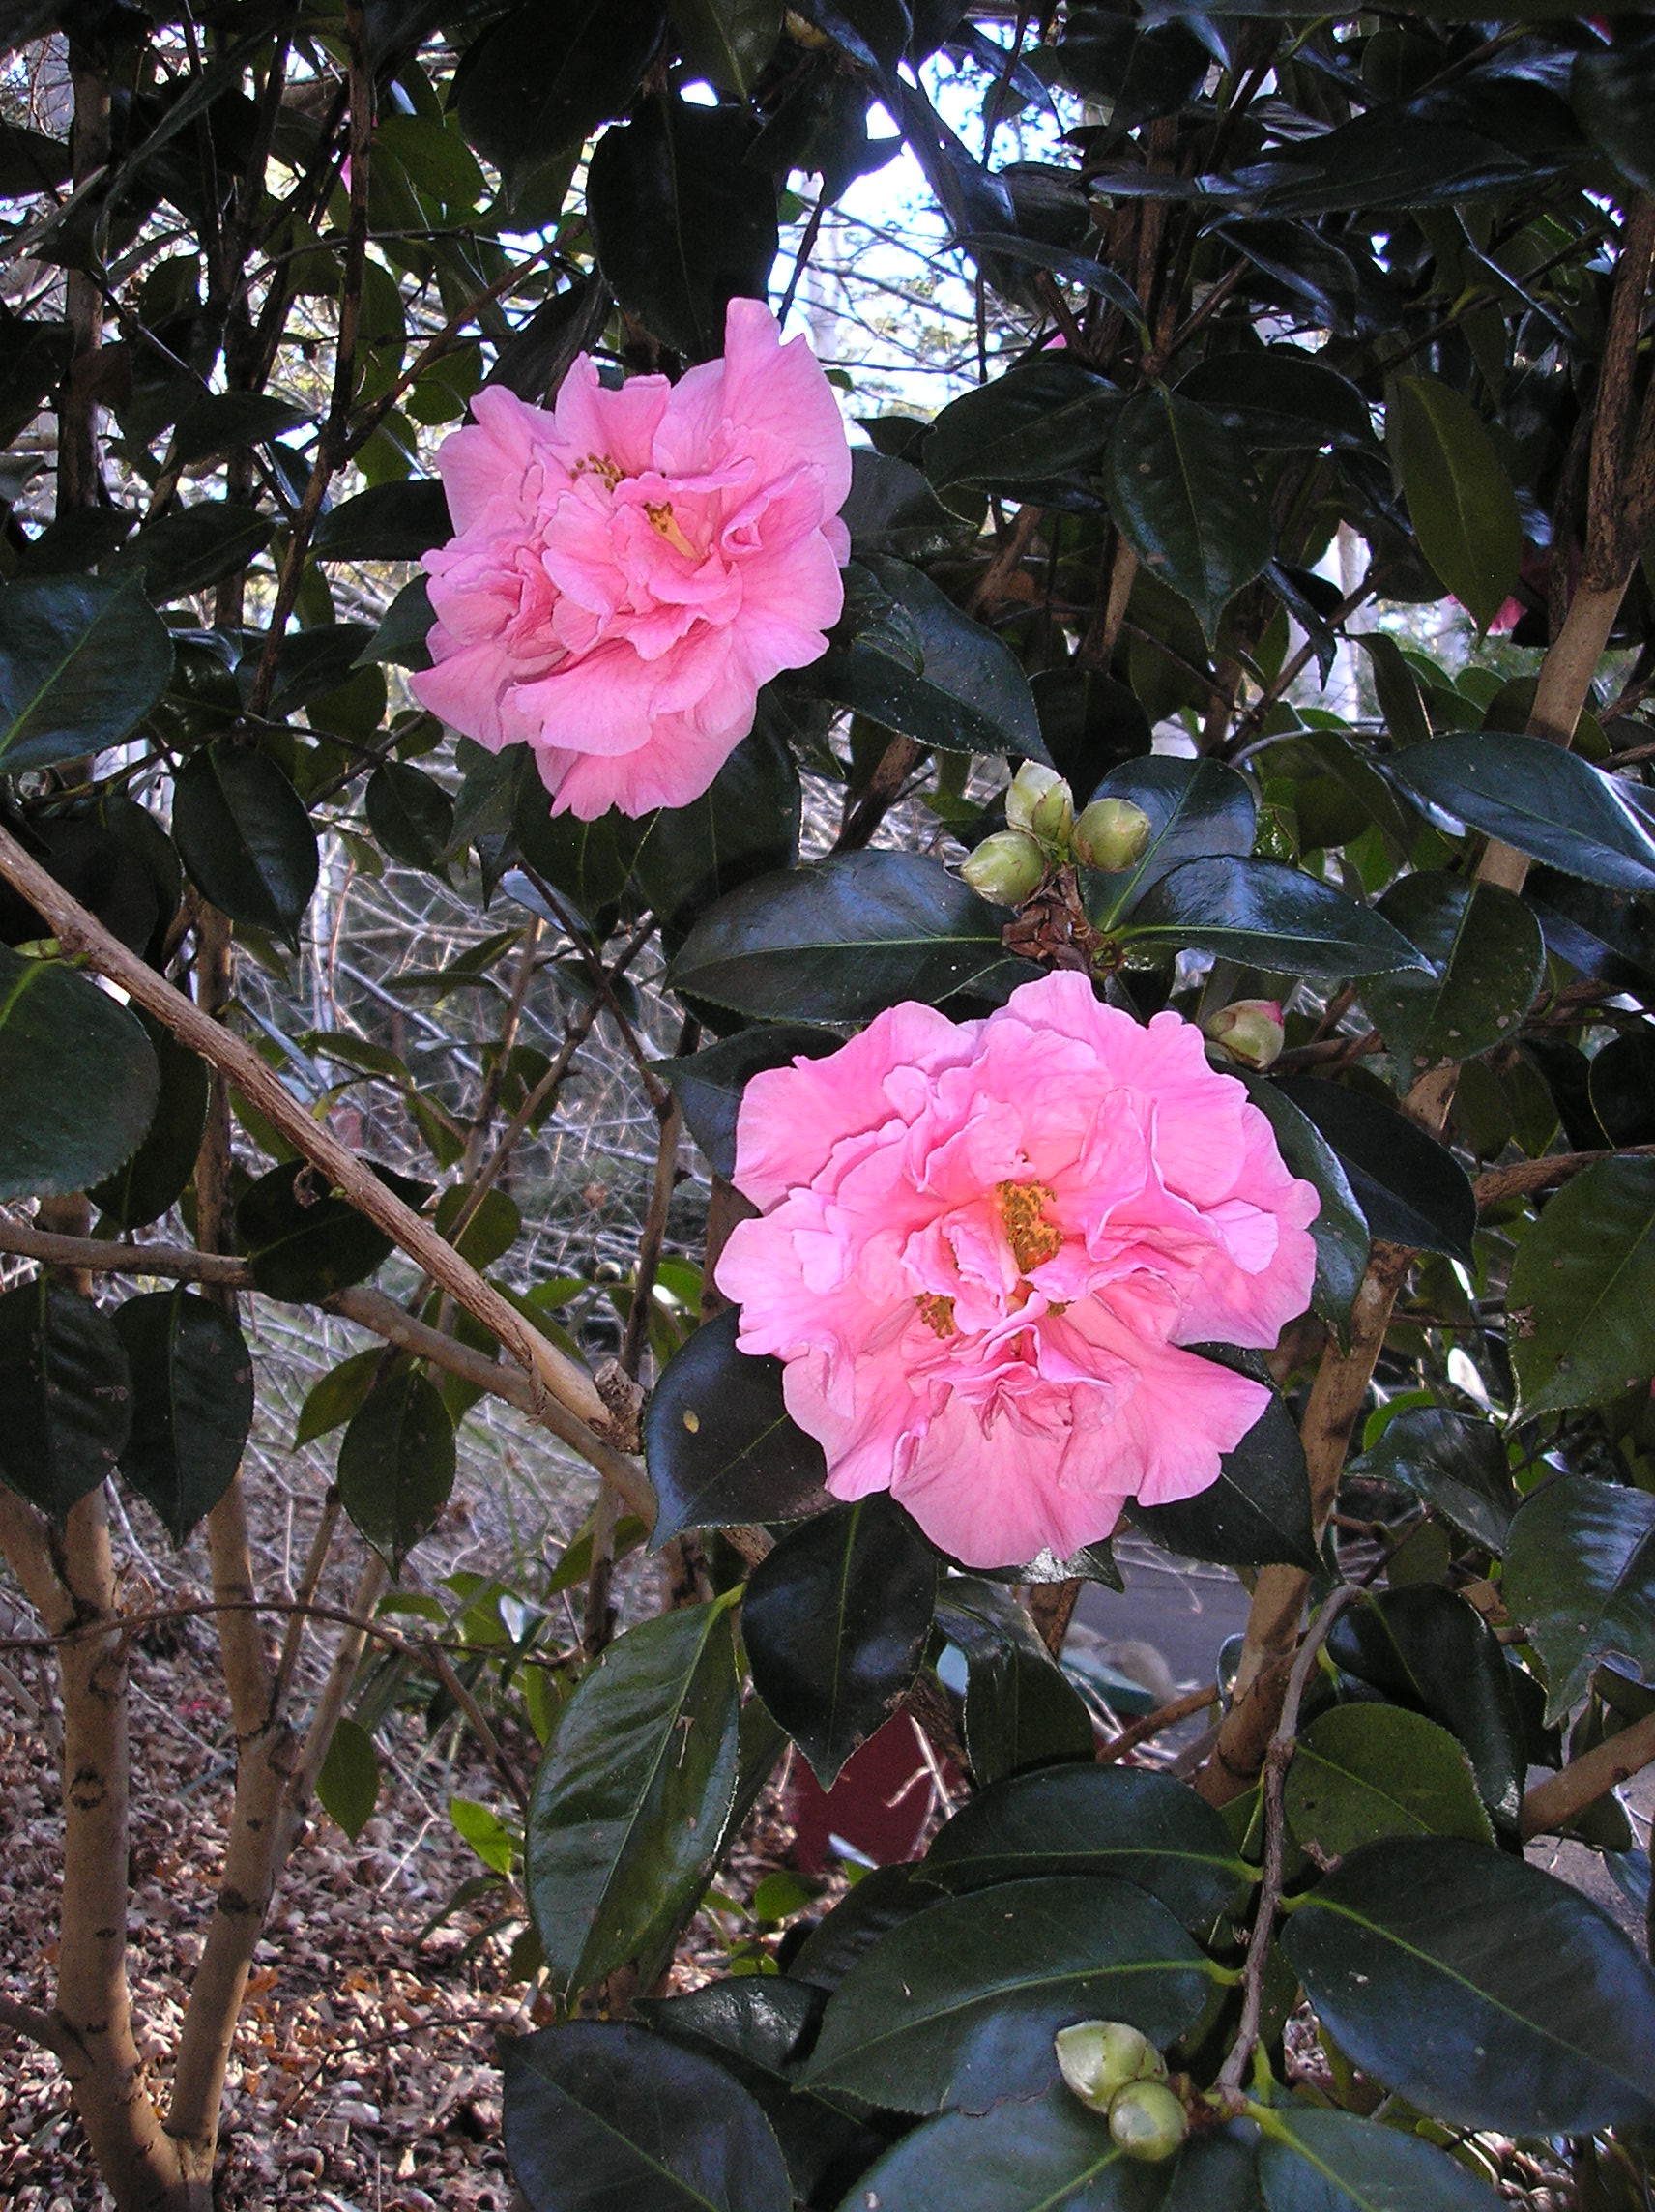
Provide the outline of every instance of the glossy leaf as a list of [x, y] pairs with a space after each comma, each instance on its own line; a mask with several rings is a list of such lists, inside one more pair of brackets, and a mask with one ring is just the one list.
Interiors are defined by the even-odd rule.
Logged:
[[919, 1878], [956, 1894], [1040, 1875], [1104, 1875], [1130, 1882], [1159, 1899], [1184, 1926], [1203, 1934], [1214, 1924], [1245, 1873], [1221, 1816], [1188, 1785], [1152, 1770], [1091, 1764], [1055, 1766], [1003, 1779], [972, 1799], [942, 1827], [919, 1870]]
[[699, 918], [673, 965], [672, 981], [680, 992], [754, 1017], [840, 1022], [861, 1021], [907, 998], [937, 1004], [1002, 964], [1004, 911], [988, 905], [936, 862], [920, 855], [878, 850], [822, 861], [744, 886]]
[[979, 1787], [1026, 1768], [1067, 1760], [1090, 1760], [1095, 1734], [1085, 1703], [1052, 1658], [1027, 1612], [1007, 1588], [980, 1578], [960, 1576], [947, 1579], [938, 1590], [937, 1626], [963, 1652], [969, 1673], [963, 1723], [966, 1751]]
[[112, 1322], [90, 1301], [52, 1282], [43, 1273], [0, 1295], [0, 1398], [7, 1415], [0, 1427], [0, 1480], [54, 1521], [113, 1473], [129, 1433], [131, 1412], [131, 1377], [125, 1350]]
[[1523, 1623], [1548, 1673], [1547, 1721], [1563, 1717], [1585, 1698], [1593, 1667], [1604, 1661], [1655, 1682], [1655, 1499], [1644, 1492], [1579, 1474], [1566, 1474], [1546, 1485], [1525, 1500], [1512, 1521], [1502, 1590], [1512, 1616]]
[[9, 584], [0, 594], [0, 773], [15, 775], [96, 753], [127, 737], [158, 702], [173, 668], [173, 643], [164, 624], [131, 583], [116, 584], [86, 577], [53, 576]]
[[825, 1489], [826, 1465], [820, 1444], [792, 1422], [783, 1404], [781, 1361], [738, 1353], [739, 1311], [730, 1307], [696, 1329], [669, 1361], [645, 1410], [644, 1434], [646, 1460], [659, 1504], [652, 1540], [657, 1547], [687, 1528], [797, 1520], [824, 1511], [831, 1502]]
[[457, 114], [471, 145], [517, 178], [565, 157], [573, 157], [597, 125], [626, 110], [640, 76], [665, 28], [664, 0], [574, 0], [552, 15], [536, 0], [524, 0], [491, 27], [470, 51], [456, 86]]
[[1647, 192], [1655, 192], [1655, 38], [1634, 19], [1618, 23], [1612, 45], [1583, 44], [1574, 55], [1568, 91], [1573, 110], [1595, 146], [1612, 161], [1621, 174]]
[[723, 354], [726, 303], [735, 295], [763, 296], [778, 247], [774, 184], [763, 171], [743, 161], [751, 138], [746, 117], [736, 110], [700, 107], [665, 95], [641, 104], [633, 120], [605, 131], [590, 162], [587, 205], [600, 268], [620, 302], [657, 337], [698, 363]]
[[817, 1924], [795, 1954], [789, 1968], [791, 1976], [825, 1990], [836, 1989], [854, 1965], [893, 1929], [937, 1906], [937, 1893], [920, 1885], [912, 1867], [897, 1864], [870, 1870]]
[[1195, 2019], [1206, 1995], [1207, 1962], [1175, 1917], [1147, 1892], [1104, 1877], [1056, 1877], [1009, 1883], [944, 1901], [889, 1932], [852, 1966], [829, 2004], [803, 2079], [813, 2086], [849, 2092], [904, 2111], [930, 2112], [950, 2106], [977, 2113], [1005, 2099], [1037, 2096], [1058, 2080], [1052, 2038], [1057, 2028], [1078, 2018], [1125, 2019], [1160, 2047], [1172, 2041]]
[[[208, 1066], [197, 1054], [173, 1039], [171, 1033], [144, 1010], [133, 1008], [157, 1062], [159, 1091], [149, 1128], [130, 1157], [112, 1174], [89, 1186], [89, 1193], [106, 1220], [123, 1230], [142, 1227], [163, 1216], [190, 1183], [206, 1121], [210, 1086]], [[5, 1065], [4, 1031], [0, 1028], [0, 1071]], [[5, 1110], [0, 1105], [0, 1125], [4, 1125]]]
[[372, 560], [419, 560], [454, 535], [445, 489], [438, 479], [417, 479], [377, 484], [334, 507], [321, 516], [311, 540], [311, 554], [319, 560], [350, 562]]
[[1277, 1562], [1312, 1571], [1317, 1557], [1309, 1479], [1297, 1427], [1284, 1401], [1272, 1391], [1269, 1407], [1232, 1451], [1222, 1456], [1217, 1481], [1192, 1497], [1159, 1506], [1131, 1505], [1130, 1517], [1135, 1527], [1174, 1552], [1222, 1564], [1251, 1567]]
[[1386, 429], [1399, 468], [1414, 530], [1425, 558], [1485, 631], [1518, 583], [1523, 536], [1516, 496], [1495, 449], [1474, 408], [1450, 386], [1432, 376], [1400, 376], [1391, 385]]
[[1368, 983], [1363, 999], [1389, 1050], [1414, 1074], [1443, 1062], [1470, 1060], [1514, 1036], [1539, 992], [1545, 972], [1545, 948], [1540, 927], [1521, 899], [1494, 885], [1473, 885], [1439, 872], [1402, 877], [1379, 902], [1379, 910], [1431, 962], [1431, 975], [1405, 972]]
[[340, 1503], [356, 1528], [398, 1572], [407, 1554], [433, 1526], [452, 1491], [456, 1460], [453, 1427], [441, 1393], [416, 1366], [396, 1361], [377, 1378], [362, 1406], [349, 1422], [339, 1449], [337, 1482]]
[[[246, 1191], [237, 1206], [237, 1232], [248, 1254], [255, 1285], [268, 1295], [295, 1302], [317, 1302], [373, 1273], [392, 1250], [392, 1239], [343, 1198], [333, 1194], [324, 1176], [303, 1161], [288, 1161], [267, 1172]], [[374, 1172], [396, 1195], [418, 1208], [430, 1188], [374, 1165]]]
[[1033, 499], [1058, 506], [1101, 506], [1101, 495], [1087, 486], [1102, 463], [1113, 424], [1125, 402], [1120, 389], [1077, 362], [1049, 354], [964, 393], [940, 412], [926, 436], [922, 462], [928, 480], [941, 492], [960, 485], [1017, 500]]
[[824, 1789], [829, 1789], [850, 1756], [887, 1720], [915, 1680], [930, 1634], [937, 1584], [936, 1557], [907, 1515], [883, 1492], [815, 1516], [785, 1535], [750, 1574], [742, 1606], [741, 1633], [756, 1690], [769, 1711], [802, 1751]]
[[1106, 674], [1067, 663], [1037, 672], [1031, 680], [1048, 757], [1072, 787], [1077, 812], [1097, 793], [1108, 773], [1127, 761], [1149, 755], [1151, 729], [1147, 714], [1130, 687]]
[[1087, 914], [1095, 927], [1106, 932], [1130, 912], [1146, 890], [1185, 860], [1227, 855], [1243, 858], [1253, 851], [1257, 826], [1257, 807], [1252, 788], [1238, 772], [1217, 762], [1156, 755], [1119, 765], [1103, 777], [1092, 797], [1126, 800], [1147, 816], [1151, 830], [1143, 853], [1130, 867], [1118, 871], [1089, 871], [1085, 879]]
[[1120, 413], [1105, 458], [1104, 477], [1111, 514], [1146, 567], [1192, 605], [1210, 643], [1216, 636], [1219, 619], [1228, 601], [1264, 567], [1273, 549], [1269, 514], [1253, 480], [1243, 449], [1214, 413], [1174, 392], [1156, 388], [1137, 393]]
[[1207, 407], [1244, 445], [1254, 449], [1315, 450], [1329, 446], [1372, 447], [1374, 434], [1366, 400], [1352, 382], [1297, 346], [1274, 346], [1254, 352], [1215, 354], [1198, 364], [1178, 380], [1178, 395]]
[[431, 870], [441, 868], [452, 836], [454, 810], [452, 799], [435, 778], [409, 763], [384, 760], [370, 776], [363, 796], [368, 824], [379, 844], [391, 858], [417, 869]]
[[229, 740], [220, 740], [191, 756], [179, 771], [174, 786], [173, 834], [186, 867], [203, 895], [231, 918], [297, 944], [298, 925], [315, 888], [319, 863], [316, 835], [304, 805], [288, 777], [267, 753]]
[[659, 1073], [676, 1094], [690, 1133], [715, 1174], [729, 1180], [735, 1174], [738, 1115], [747, 1082], [759, 1071], [790, 1065], [796, 1058], [817, 1059], [839, 1049], [844, 1040], [831, 1031], [799, 1023], [774, 1022], [744, 1030], [690, 1056], [657, 1064]]
[[1450, 1151], [1398, 1110], [1350, 1086], [1305, 1078], [1280, 1080], [1276, 1088], [1316, 1125], [1337, 1153], [1373, 1237], [1470, 1262], [1477, 1218], [1476, 1201], [1467, 1177]]
[[798, 769], [775, 728], [762, 720], [726, 760], [706, 794], [686, 806], [655, 813], [646, 825], [632, 862], [632, 881], [639, 895], [671, 931], [683, 931], [706, 909], [745, 882], [791, 867], [798, 855], [801, 799]]
[[1529, 1757], [1511, 1667], [1495, 1633], [1466, 1601], [1436, 1584], [1419, 1584], [1383, 1591], [1341, 1615], [1325, 1646], [1336, 1667], [1394, 1703], [1426, 1715], [1452, 1733], [1467, 1753], [1484, 1802], [1498, 1827], [1514, 1833]]
[[1466, 1840], [1441, 1838], [1377, 1843], [1327, 1876], [1291, 1916], [1281, 1941], [1317, 2012], [1350, 2061], [1406, 2098], [1454, 2125], [1522, 2135], [1573, 2134], [1655, 2120], [1655, 1976], [1609, 1916], [1570, 1885], [1517, 1857]]
[[234, 1318], [220, 1306], [183, 1287], [129, 1298], [114, 1312], [114, 1324], [127, 1354], [131, 1380], [131, 1425], [119, 1458], [121, 1475], [158, 1513], [177, 1547], [219, 1499], [238, 1470], [252, 1419], [254, 1389], [251, 1356]]
[[650, 1958], [692, 1905], [711, 1870], [736, 1786], [740, 1726], [734, 1644], [727, 1598], [658, 1616], [632, 1629], [612, 1644], [565, 1706], [535, 1783], [526, 1839], [526, 1881], [530, 1902], [555, 1988], [569, 1994], [592, 1985], [634, 1958]]
[[1463, 2166], [1418, 2136], [1345, 2111], [1293, 2103], [1273, 2107], [1258, 2155], [1258, 2172], [1269, 2212], [1493, 2212], [1501, 2199]]
[[1442, 736], [1385, 761], [1384, 770], [1413, 797], [1448, 818], [1466, 824], [1566, 873], [1608, 888], [1646, 895], [1655, 893], [1655, 835], [1641, 813], [1622, 795], [1618, 780], [1544, 739], [1511, 733], [1488, 731]]
[[1344, 1335], [1367, 1267], [1372, 1243], [1367, 1224], [1340, 1157], [1319, 1128], [1281, 1090], [1279, 1084], [1262, 1077], [1244, 1076], [1250, 1098], [1269, 1121], [1285, 1163], [1294, 1176], [1314, 1184], [1321, 1204], [1311, 1231], [1318, 1258], [1312, 1308]]
[[1301, 1734], [1285, 1781], [1285, 1813], [1291, 1832], [1302, 1848], [1320, 1850], [1324, 1859], [1344, 1856], [1386, 1836], [1450, 1835], [1493, 1845], [1494, 1833], [1464, 1751], [1448, 1732], [1424, 1716], [1391, 1705], [1358, 1703], [1337, 1706], [1319, 1715]]
[[1248, 965], [1309, 977], [1350, 977], [1423, 967], [1422, 956], [1379, 914], [1296, 868], [1270, 861], [1228, 857], [1186, 860], [1151, 887], [1119, 927], [1125, 941], [1152, 947], [1204, 950]]
[[1060, 2085], [1032, 2100], [1006, 2102], [980, 2115], [950, 2111], [913, 2130], [864, 2172], [846, 2205], [859, 2208], [872, 2195], [881, 2212], [1261, 2212], [1254, 2154], [1240, 2132], [1217, 2131], [1189, 2141], [1174, 2160], [1152, 2165], [1127, 2157], [1114, 2142], [1106, 2121]]
[[245, 568], [269, 544], [275, 530], [270, 518], [240, 505], [222, 501], [207, 501], [173, 509], [142, 527], [110, 567], [116, 575], [141, 577], [143, 592], [158, 605], [164, 605], [203, 590]]
[[160, 1080], [155, 1054], [137, 1017], [63, 961], [26, 959], [0, 945], [0, 1199], [55, 1195], [81, 1189], [118, 1169], [139, 1148], [157, 1108]]
[[1351, 1473], [1405, 1485], [1475, 1542], [1497, 1556], [1504, 1550], [1510, 1520], [1519, 1502], [1500, 1432], [1491, 1421], [1432, 1405], [1407, 1408], [1389, 1420], [1377, 1443], [1352, 1463]]
[[533, 2212], [605, 2212], [624, 2204], [628, 2212], [791, 2212], [792, 2193], [781, 2152], [764, 2115], [748, 2094], [712, 2059], [679, 2048], [633, 2023], [577, 2021], [503, 2042], [505, 2143], [514, 2175]]
[[1037, 713], [1028, 682], [1016, 657], [995, 633], [964, 613], [921, 571], [894, 559], [871, 555], [862, 563], [893, 603], [919, 663], [916, 667], [882, 649], [875, 633], [865, 632], [830, 649], [792, 681], [809, 696], [830, 700], [888, 729], [944, 751], [1046, 756]]
[[1602, 1402], [1648, 1380], [1655, 1368], [1655, 1160], [1626, 1156], [1598, 1161], [1568, 1182], [1549, 1203], [1517, 1251], [1507, 1295], [1507, 1341], [1524, 1414]]

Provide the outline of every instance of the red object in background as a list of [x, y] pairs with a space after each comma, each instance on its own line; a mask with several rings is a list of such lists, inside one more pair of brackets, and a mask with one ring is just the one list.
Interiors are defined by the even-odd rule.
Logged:
[[[916, 1724], [900, 1712], [856, 1752], [841, 1772], [830, 1791], [824, 1791], [802, 1757], [793, 1759], [786, 1793], [786, 1816], [797, 1831], [790, 1863], [802, 1873], [821, 1873], [836, 1855], [828, 1840], [835, 1835], [880, 1866], [908, 1861], [917, 1856], [932, 1807], [931, 1772], [918, 1740]], [[944, 1777], [951, 1789], [963, 1779], [944, 1764]]]

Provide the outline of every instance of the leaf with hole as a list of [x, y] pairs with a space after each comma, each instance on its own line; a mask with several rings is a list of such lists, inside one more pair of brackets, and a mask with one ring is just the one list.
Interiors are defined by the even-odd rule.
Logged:
[[1626, 1156], [1596, 1161], [1552, 1198], [1517, 1250], [1507, 1293], [1507, 1342], [1524, 1415], [1603, 1402], [1648, 1380], [1655, 1369], [1655, 1159]]
[[837, 1987], [804, 2074], [805, 2082], [905, 2111], [933, 2112], [951, 2106], [978, 2113], [1006, 2099], [1038, 2096], [1059, 2079], [1052, 2038], [1059, 2027], [1085, 2017], [1126, 2020], [1160, 2048], [1176, 2039], [1202, 2011], [1212, 1968], [1190, 1936], [1159, 1901], [1130, 1884], [1099, 1877], [1055, 1877], [1011, 1882], [944, 1901], [894, 1928], [863, 1954]]
[[570, 1994], [589, 1987], [634, 1958], [651, 1963], [695, 1903], [715, 1862], [736, 1788], [740, 1718], [730, 1611], [735, 1591], [710, 1604], [682, 1609], [633, 1627], [609, 1646], [565, 1706], [536, 1780], [526, 1836], [526, 1886], [555, 1989]]
[[54, 576], [10, 584], [0, 591], [0, 773], [15, 775], [95, 753], [127, 738], [160, 699], [173, 668], [173, 644], [166, 626], [131, 582], [118, 584], [86, 577]]
[[114, 1313], [114, 1324], [126, 1352], [131, 1378], [131, 1425], [120, 1457], [120, 1474], [157, 1512], [177, 1547], [226, 1492], [240, 1466], [254, 1410], [252, 1359], [234, 1318], [222, 1308], [181, 1285], [175, 1289], [128, 1298]]
[[1127, 1881], [1158, 1898], [1186, 1928], [1204, 1934], [1217, 1919], [1248, 1870], [1237, 1857], [1222, 1817], [1188, 1785], [1152, 1770], [1091, 1763], [1052, 1767], [1006, 1777], [967, 1802], [940, 1830], [917, 1873], [917, 1878], [956, 1894], [1028, 1877], [1060, 1875], [1102, 1875]]
[[849, 1757], [887, 1720], [915, 1678], [930, 1633], [937, 1587], [937, 1558], [905, 1512], [883, 1492], [817, 1515], [784, 1534], [747, 1579], [740, 1629], [756, 1692], [804, 1754], [824, 1790], [830, 1789]]
[[657, 1547], [687, 1528], [796, 1520], [822, 1512], [832, 1502], [825, 1488], [826, 1465], [820, 1444], [792, 1422], [783, 1401], [781, 1361], [736, 1351], [740, 1315], [732, 1307], [701, 1325], [670, 1359], [645, 1410], [645, 1457], [659, 1504], [652, 1541]]
[[156, 1055], [137, 1017], [63, 961], [24, 958], [0, 945], [0, 1199], [58, 1195], [81, 1189], [118, 1169], [137, 1150], [156, 1114], [160, 1081]]
[[1644, 1492], [1584, 1475], [1565, 1474], [1525, 1499], [1511, 1525], [1502, 1592], [1513, 1617], [1523, 1623], [1548, 1673], [1547, 1721], [1558, 1720], [1585, 1699], [1593, 1668], [1603, 1662], [1655, 1683], [1655, 1499]]
[[0, 1434], [0, 1479], [37, 1509], [56, 1521], [113, 1473], [128, 1436], [131, 1412], [131, 1376], [125, 1349], [112, 1322], [90, 1301], [57, 1285], [43, 1273], [0, 1295], [0, 1399], [7, 1412]]
[[1280, 1940], [1313, 2006], [1349, 2060], [1417, 2106], [1455, 2126], [1531, 2137], [1646, 2125], [1655, 2119], [1655, 1975], [1608, 1915], [1570, 1885], [1520, 1858], [1464, 1839], [1436, 1838], [1376, 1843], [1322, 1879], [1291, 1915]]

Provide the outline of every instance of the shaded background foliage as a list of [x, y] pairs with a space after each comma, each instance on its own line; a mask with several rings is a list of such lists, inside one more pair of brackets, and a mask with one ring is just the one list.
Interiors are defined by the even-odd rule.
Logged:
[[[122, 2205], [210, 2201], [224, 2058], [261, 1914], [314, 1792], [348, 1830], [368, 1819], [392, 1703], [469, 1732], [500, 1792], [454, 1808], [547, 2025], [507, 2052], [506, 2145], [532, 2203], [789, 2205], [1471, 2204], [1561, 2138], [1582, 2206], [1646, 2203], [1655, 1988], [1635, 1943], [1519, 1847], [1567, 1831], [1647, 1910], [1648, 1850], [1613, 1786], [1655, 1758], [1651, 1067], [1655, 408], [1650, 364], [1655, 47], [1641, 19], [956, 5], [956, 0], [147, 8], [4, 9], [0, 807], [0, 1245], [20, 1262], [0, 1297], [0, 1538], [63, 1682], [66, 1885], [56, 1983], [0, 2017], [63, 2058], [101, 2173]], [[1203, 1499], [1132, 1516], [1142, 1537], [1245, 1575], [1252, 1608], [1178, 1778], [1095, 1756], [1099, 1687], [1064, 1636], [1080, 1584], [1116, 1578], [1109, 1548], [961, 1575], [886, 1500], [833, 1507], [769, 1363], [741, 1359], [701, 1271], [733, 1219], [731, 1127], [742, 1081], [909, 997], [977, 1013], [1044, 963], [1083, 967], [1136, 1014], [1282, 1003], [1281, 1055], [1246, 1080], [1322, 1205], [1315, 1307], [1263, 1365], [1280, 1398]], [[449, 527], [432, 450], [485, 381], [543, 402], [583, 349], [613, 377], [712, 358], [732, 294], [765, 295], [812, 336], [857, 426], [846, 612], [822, 661], [780, 681], [707, 799], [648, 822], [551, 823], [531, 763], [455, 740], [408, 697], [430, 615], [413, 564]], [[211, 1579], [240, 1762], [224, 1886], [160, 2109], [142, 2084], [121, 1958], [126, 1737], [109, 1718], [126, 1608], [109, 1543], [163, 1545], [150, 1512]], [[701, 1990], [669, 1978], [684, 1928], [790, 1739], [825, 1785], [899, 1707], [924, 1734], [953, 1815], [916, 1872], [886, 1869]], [[1136, 2166], [1057, 2081], [1051, 2031], [1088, 2013], [1130, 2019], [1171, 2054], [1201, 2127], [1173, 2160]], [[1015, 918], [949, 870], [1005, 821], [1006, 772], [1025, 759], [1143, 811], [1145, 849], [1102, 871], [1053, 833]], [[287, 1436], [339, 1447], [287, 1598], [248, 1539], [248, 1490], [280, 1485]], [[508, 1588], [473, 1577], [443, 1520], [458, 1470], [522, 1551]], [[653, 1526], [665, 1574], [638, 1573], [617, 1640], [612, 1574]]]

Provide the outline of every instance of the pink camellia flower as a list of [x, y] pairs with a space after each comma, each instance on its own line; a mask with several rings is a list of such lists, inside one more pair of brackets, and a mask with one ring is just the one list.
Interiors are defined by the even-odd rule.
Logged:
[[446, 440], [438, 460], [457, 536], [425, 557], [435, 622], [427, 640], [435, 666], [410, 680], [417, 698], [452, 727], [494, 750], [522, 740], [532, 746], [556, 811], [593, 820], [613, 805], [632, 816], [697, 799], [754, 722], [758, 688], [781, 671], [815, 661], [841, 608], [849, 535], [838, 514], [852, 477], [847, 437], [832, 391], [802, 336], [785, 343], [766, 305], [737, 297], [728, 304], [724, 358], [693, 368], [676, 385], [653, 375], [605, 389], [590, 357], [576, 359], [549, 414], [494, 386], [473, 399], [474, 422]]
[[737, 1186], [764, 1211], [736, 1228], [715, 1269], [719, 1289], [741, 1305], [740, 1349], [781, 1357], [789, 1413], [825, 1446], [831, 1493], [847, 1500], [887, 1488], [942, 1549], [971, 1566], [1020, 1564], [1048, 1547], [1062, 1557], [1110, 1533], [1127, 1498], [1159, 1504], [1200, 1493], [1269, 1403], [1264, 1386], [1177, 1348], [1205, 1340], [1266, 1348], [1310, 1300], [1318, 1194], [1285, 1168], [1268, 1123], [1237, 1081], [1208, 1066], [1199, 1028], [1169, 1011], [1144, 1026], [1097, 1001], [1085, 975], [1059, 972], [1023, 987], [984, 1021], [956, 1024], [919, 1004], [895, 1006], [835, 1054], [753, 1077], [738, 1121]]

